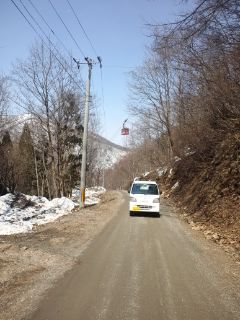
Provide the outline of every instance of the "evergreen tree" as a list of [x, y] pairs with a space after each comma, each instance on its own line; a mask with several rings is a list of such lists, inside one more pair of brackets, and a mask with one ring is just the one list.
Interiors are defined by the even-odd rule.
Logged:
[[2, 141], [0, 145], [0, 155], [1, 153], [0, 160], [0, 195], [7, 193], [8, 191], [13, 192], [14, 192], [16, 184], [15, 181], [14, 163], [13, 158], [13, 146], [10, 135], [8, 131], [6, 131], [3, 136]]
[[79, 182], [80, 178], [81, 156], [80, 154], [82, 142], [82, 136], [83, 128], [81, 124], [81, 120], [79, 107], [78, 100], [75, 94], [71, 92], [67, 92], [63, 91], [59, 103], [60, 104], [58, 117], [56, 117], [56, 130], [57, 152], [57, 165], [58, 163], [57, 171], [59, 179], [58, 180], [58, 192], [60, 196], [67, 195], [71, 195], [72, 190]]
[[35, 190], [34, 184], [35, 182], [35, 173], [34, 152], [33, 141], [32, 139], [30, 130], [28, 124], [25, 124], [20, 138], [18, 151], [19, 157], [19, 178], [17, 186], [18, 190], [18, 191], [22, 192], [26, 194], [32, 194]]
[[82, 150], [82, 143], [83, 127], [80, 123], [79, 107], [74, 102], [74, 97], [70, 95], [69, 100], [69, 110], [71, 115], [68, 120], [71, 124], [68, 129], [68, 134], [69, 135], [65, 136], [64, 142], [67, 152], [66, 162], [67, 162], [66, 180], [68, 188], [65, 189], [70, 195], [72, 193], [72, 189], [78, 185], [80, 181], [80, 176], [82, 156], [81, 152]]
[[1, 148], [3, 151], [5, 155], [7, 155], [11, 153], [13, 148], [13, 146], [10, 135], [8, 131], [7, 130], [3, 136], [2, 142], [1, 144]]

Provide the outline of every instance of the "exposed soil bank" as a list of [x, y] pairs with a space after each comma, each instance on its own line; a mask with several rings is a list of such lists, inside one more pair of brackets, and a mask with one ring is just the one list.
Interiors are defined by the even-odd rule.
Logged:
[[203, 232], [206, 238], [210, 239], [220, 244], [223, 248], [237, 259], [240, 260], [240, 134], [228, 135], [223, 141], [214, 146], [209, 146], [204, 155], [197, 152], [190, 154], [181, 159], [177, 159], [171, 170], [166, 170], [160, 178], [156, 172], [151, 172], [147, 178], [156, 179], [159, 183], [164, 191], [164, 196], [171, 199], [178, 208], [181, 215], [191, 225], [194, 230], [198, 230]]

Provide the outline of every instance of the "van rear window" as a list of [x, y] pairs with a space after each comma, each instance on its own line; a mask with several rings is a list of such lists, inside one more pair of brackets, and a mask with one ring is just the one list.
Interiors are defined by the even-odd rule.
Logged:
[[132, 187], [131, 193], [134, 194], [139, 194], [154, 195], [158, 195], [158, 190], [157, 185], [153, 184], [140, 184], [134, 183]]

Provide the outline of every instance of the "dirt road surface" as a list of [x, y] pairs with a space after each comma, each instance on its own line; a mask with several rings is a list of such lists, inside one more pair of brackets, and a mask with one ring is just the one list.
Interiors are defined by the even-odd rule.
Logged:
[[77, 209], [70, 213], [57, 219], [53, 222], [34, 227], [33, 232], [6, 236], [0, 235], [0, 320], [19, 320], [26, 319], [28, 314], [35, 310], [46, 291], [54, 285], [58, 279], [63, 277], [65, 273], [78, 263], [79, 258], [92, 241], [101, 231], [104, 227], [117, 213], [117, 209], [124, 200], [122, 193], [113, 191], [103, 194], [101, 198], [101, 203], [95, 206], [88, 207], [81, 210]]
[[235, 263], [213, 243], [205, 240], [200, 234], [191, 230], [184, 223], [179, 220], [171, 207], [163, 201], [161, 205], [161, 218], [143, 216], [129, 217], [126, 193], [124, 202], [121, 206], [119, 212], [95, 239], [80, 258], [77, 264], [60, 279], [53, 288], [49, 290], [37, 309], [28, 319], [35, 320], [157, 320], [228, 320], [240, 319], [240, 290], [239, 265]]

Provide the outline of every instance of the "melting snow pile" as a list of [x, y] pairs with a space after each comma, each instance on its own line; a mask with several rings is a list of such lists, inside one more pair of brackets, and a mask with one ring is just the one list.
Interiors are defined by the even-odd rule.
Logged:
[[[28, 232], [32, 230], [33, 226], [47, 223], [55, 220], [60, 217], [69, 213], [74, 207], [78, 206], [79, 198], [73, 196], [73, 200], [64, 197], [60, 198], [56, 198], [50, 201], [44, 197], [30, 196], [22, 194], [7, 194], [0, 197], [0, 234], [5, 235]], [[86, 205], [95, 204], [99, 202], [99, 195], [107, 191], [101, 187], [97, 187], [95, 188], [90, 188], [86, 190]]]
[[[86, 188], [86, 197], [85, 204], [87, 205], [91, 205], [99, 203], [100, 199], [99, 198], [101, 195], [102, 194], [106, 192], [106, 189], [103, 187], [97, 186], [99, 187], [96, 187]], [[72, 197], [74, 201], [78, 201], [78, 203], [81, 196], [81, 194], [79, 188], [75, 188], [72, 192]]]
[[91, 188], [87, 188], [86, 191], [86, 205], [89, 205], [96, 204], [100, 201], [99, 196], [106, 192], [106, 189], [103, 187], [93, 187]]
[[56, 198], [50, 201], [44, 197], [30, 196], [22, 194], [7, 194], [0, 197], [0, 234], [4, 235], [31, 231], [34, 225], [38, 225], [53, 221], [59, 217], [68, 213], [77, 205], [73, 201], [65, 197], [61, 198]]

